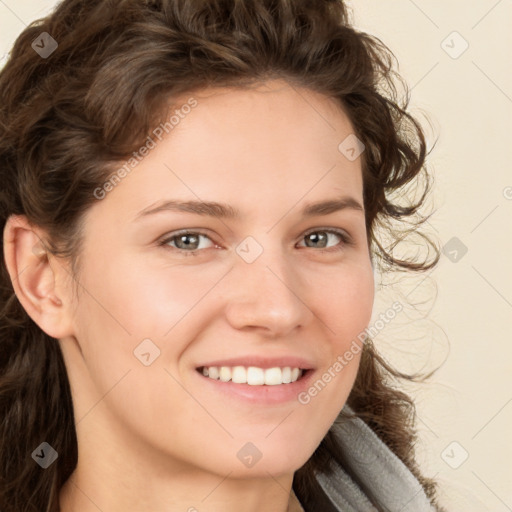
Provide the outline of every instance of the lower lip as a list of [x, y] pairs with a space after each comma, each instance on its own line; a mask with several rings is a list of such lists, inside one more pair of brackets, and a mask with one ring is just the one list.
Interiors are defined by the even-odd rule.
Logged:
[[292, 401], [298, 401], [298, 395], [309, 387], [314, 373], [311, 369], [304, 372], [301, 378], [294, 382], [286, 384], [274, 385], [260, 385], [256, 386], [245, 384], [233, 383], [232, 381], [224, 382], [206, 377], [196, 370], [195, 372], [205, 385], [211, 389], [232, 398], [236, 398], [254, 404], [270, 405], [273, 404], [281, 404]]

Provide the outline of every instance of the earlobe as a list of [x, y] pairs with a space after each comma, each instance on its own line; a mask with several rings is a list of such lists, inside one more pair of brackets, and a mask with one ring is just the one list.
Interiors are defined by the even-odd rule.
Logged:
[[51, 255], [46, 249], [44, 241], [44, 232], [32, 226], [24, 215], [11, 215], [7, 220], [3, 235], [5, 263], [17, 298], [27, 313], [40, 328], [50, 336], [56, 338], [61, 338], [70, 334], [68, 312], [59, 295], [60, 291], [56, 289], [56, 271], [65, 272], [56, 261], [50, 261]]

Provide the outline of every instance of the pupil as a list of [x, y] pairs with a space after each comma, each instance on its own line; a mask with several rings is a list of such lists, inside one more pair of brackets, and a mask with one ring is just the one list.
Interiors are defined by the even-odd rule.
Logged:
[[186, 242], [187, 239], [195, 239], [199, 238], [197, 236], [186, 234], [188, 235], [181, 235], [179, 239], [181, 243], [182, 243], [187, 247], [189, 247], [194, 244], [197, 243], [197, 240], [190, 242]]
[[309, 234], [310, 239], [312, 239], [314, 243], [316, 241], [314, 240], [315, 238], [318, 243], [318, 239], [319, 240], [323, 241], [323, 243], [321, 246], [321, 247], [325, 247], [326, 241], [327, 238], [325, 233], [321, 232], [318, 232], [320, 233], [320, 237], [318, 233], [313, 233], [310, 236]]

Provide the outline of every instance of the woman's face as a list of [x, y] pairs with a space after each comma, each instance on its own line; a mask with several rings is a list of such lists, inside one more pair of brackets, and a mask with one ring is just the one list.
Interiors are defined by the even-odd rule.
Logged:
[[[357, 337], [369, 323], [373, 304], [374, 283], [365, 228], [361, 164], [350, 121], [332, 100], [307, 90], [292, 88], [280, 80], [250, 90], [214, 89], [183, 97], [170, 124], [151, 135], [154, 142], [135, 156], [129, 173], [89, 210], [86, 216], [79, 297], [72, 322], [76, 341], [61, 340], [72, 386], [79, 442], [96, 429], [110, 443], [142, 460], [158, 460], [169, 470], [193, 468], [235, 477], [265, 477], [293, 472], [307, 461], [344, 405], [356, 377], [361, 344]], [[287, 382], [301, 373], [292, 368], [306, 370], [296, 382]], [[324, 208], [312, 206], [328, 201]]]

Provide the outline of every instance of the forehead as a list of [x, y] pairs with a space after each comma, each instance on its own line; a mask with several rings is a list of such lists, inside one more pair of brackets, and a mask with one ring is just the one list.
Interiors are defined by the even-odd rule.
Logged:
[[248, 89], [226, 88], [206, 89], [175, 99], [168, 116], [174, 122], [160, 126], [160, 138], [153, 133], [153, 146], [121, 182], [108, 194], [105, 202], [116, 203], [116, 209], [134, 216], [139, 211], [160, 200], [177, 197], [188, 200], [218, 201], [231, 204], [241, 212], [263, 204], [293, 205], [301, 201], [307, 202], [348, 194], [362, 199], [361, 158], [349, 161], [339, 149], [340, 144], [353, 133], [352, 125], [339, 104], [333, 99], [312, 91], [295, 87], [281, 81], [273, 81]]
[[[207, 140], [213, 140], [225, 142], [229, 139], [237, 140], [239, 144], [244, 141], [246, 147], [253, 147], [256, 142], [265, 143], [265, 149], [277, 148], [280, 144], [285, 150], [294, 144], [309, 142], [304, 149], [306, 150], [312, 145], [328, 147], [332, 147], [340, 136], [354, 131], [349, 119], [338, 100], [308, 89], [298, 87], [281, 80], [273, 80], [248, 88], [237, 88], [231, 87], [203, 89], [193, 95], [198, 106], [180, 124], [185, 125]], [[184, 95], [174, 102], [174, 108], [178, 108], [190, 101], [190, 95]], [[174, 132], [175, 139], [187, 136], [185, 129]], [[296, 147], [297, 154], [301, 152], [301, 146]]]

